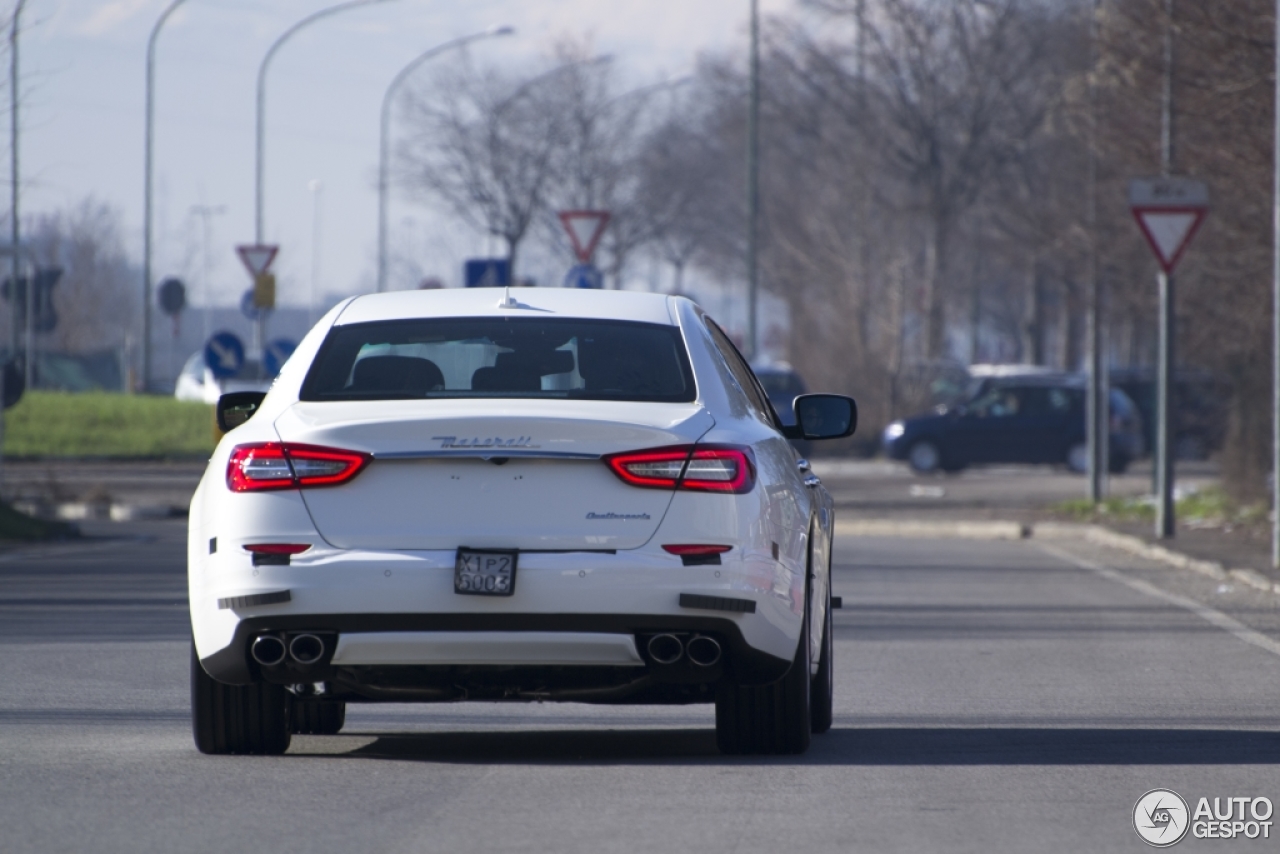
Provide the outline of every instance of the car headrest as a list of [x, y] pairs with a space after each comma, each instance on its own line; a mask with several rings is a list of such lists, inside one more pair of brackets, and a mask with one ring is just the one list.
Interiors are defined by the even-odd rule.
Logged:
[[362, 392], [395, 392], [424, 395], [430, 391], [444, 390], [445, 382], [441, 370], [433, 361], [421, 358], [391, 355], [378, 356], [368, 356], [355, 363], [351, 390]]

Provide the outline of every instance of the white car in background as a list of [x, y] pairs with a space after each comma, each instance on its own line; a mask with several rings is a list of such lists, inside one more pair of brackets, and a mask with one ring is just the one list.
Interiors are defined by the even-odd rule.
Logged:
[[216, 404], [223, 394], [236, 392], [259, 391], [265, 392], [274, 380], [261, 375], [258, 360], [246, 360], [238, 371], [231, 377], [220, 378], [208, 367], [203, 350], [189, 356], [175, 383], [174, 397], [179, 400]]
[[563, 701], [594, 703], [715, 703], [717, 742], [726, 753], [799, 753], [832, 724], [831, 498], [787, 440], [849, 436], [857, 424], [854, 400], [837, 395], [803, 395], [795, 403], [798, 426], [784, 429], [748, 366], [719, 327], [688, 299], [649, 294], [570, 290], [520, 290], [518, 301], [496, 288], [407, 292], [356, 297], [336, 306], [303, 340], [268, 393], [227, 395], [217, 409], [226, 434], [217, 448], [191, 504], [189, 539], [193, 722], [196, 745], [205, 753], [281, 753], [294, 732], [337, 733], [350, 702]]

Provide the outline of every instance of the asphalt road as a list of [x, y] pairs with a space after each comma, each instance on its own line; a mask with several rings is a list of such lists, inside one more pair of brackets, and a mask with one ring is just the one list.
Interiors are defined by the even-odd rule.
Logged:
[[[838, 542], [835, 586], [847, 606], [836, 615], [837, 711], [835, 727], [803, 757], [724, 758], [715, 751], [710, 707], [634, 708], [546, 705], [354, 706], [339, 737], [297, 737], [286, 757], [203, 757], [194, 751], [189, 732], [182, 522], [93, 527], [116, 538], [0, 554], [0, 852], [268, 851], [273, 852], [674, 852], [918, 852], [1145, 851], [1129, 818], [1136, 799], [1151, 788], [1170, 787], [1188, 798], [1279, 796], [1280, 618], [1270, 597], [1070, 543], [847, 539]], [[1273, 851], [1277, 842], [1185, 839], [1177, 850]]]

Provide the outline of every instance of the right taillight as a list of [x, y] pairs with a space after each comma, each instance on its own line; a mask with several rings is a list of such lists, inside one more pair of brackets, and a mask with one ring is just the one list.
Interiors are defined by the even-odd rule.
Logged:
[[648, 488], [734, 493], [747, 493], [753, 488], [755, 476], [754, 458], [749, 448], [739, 446], [718, 445], [714, 446], [679, 446], [608, 455], [603, 459], [617, 476], [630, 485]]
[[346, 483], [356, 476], [373, 458], [368, 453], [308, 445], [270, 442], [240, 445], [234, 448], [228, 463], [226, 478], [228, 488], [235, 492], [262, 491], [330, 486]]

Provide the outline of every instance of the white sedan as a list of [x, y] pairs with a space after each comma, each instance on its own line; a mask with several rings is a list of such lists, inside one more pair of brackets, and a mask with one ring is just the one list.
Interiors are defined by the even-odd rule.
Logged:
[[204, 753], [281, 753], [294, 732], [337, 733], [350, 702], [561, 701], [596, 703], [715, 703], [717, 742], [725, 753], [799, 753], [832, 724], [831, 499], [787, 440], [849, 436], [857, 424], [852, 398], [810, 394], [795, 399], [796, 426], [784, 428], [747, 364], [720, 327], [688, 299], [649, 294], [589, 291], [472, 289], [410, 292], [353, 297], [334, 308], [303, 340], [268, 392], [225, 395], [217, 410], [226, 433], [213, 455], [191, 505], [188, 556], [193, 645], [191, 674], [195, 742]]

